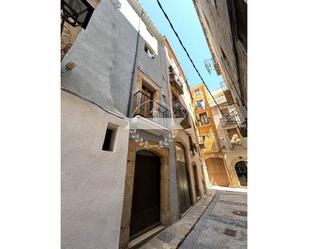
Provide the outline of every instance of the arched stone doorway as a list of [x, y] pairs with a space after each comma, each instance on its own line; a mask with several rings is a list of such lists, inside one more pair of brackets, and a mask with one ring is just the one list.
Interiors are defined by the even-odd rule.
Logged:
[[189, 183], [189, 179], [187, 167], [187, 162], [185, 154], [185, 150], [183, 146], [181, 144], [177, 143], [175, 144], [176, 160], [176, 167], [177, 167], [176, 171], [177, 175], [177, 179], [179, 206], [179, 210], [182, 215], [192, 204], [192, 201], [190, 193]]
[[239, 182], [241, 186], [247, 186], [247, 161], [240, 161], [235, 164], [235, 168], [238, 178]]
[[[160, 222], [157, 222], [157, 215], [155, 216], [156, 224], [154, 221], [153, 226], [160, 224], [166, 226], [170, 224], [171, 217], [170, 216], [169, 191], [169, 153], [168, 149], [155, 147], [151, 148], [145, 148], [145, 146], [136, 142], [133, 140], [129, 140], [129, 148], [128, 153], [125, 186], [124, 198], [123, 203], [123, 210], [121, 224], [121, 228], [119, 248], [122, 249], [128, 248], [129, 241], [134, 240], [134, 232], [130, 232], [131, 226], [131, 219], [134, 187], [135, 173], [140, 174], [138, 173], [139, 169], [135, 166], [140, 164], [137, 160], [140, 160], [140, 154], [145, 155], [152, 156], [160, 158], [159, 171], [160, 169], [160, 181], [159, 179], [160, 187], [159, 191], [160, 197]], [[146, 228], [147, 229], [142, 231], [141, 229], [139, 233], [135, 233], [135, 235], [138, 234], [142, 235], [143, 232], [150, 230], [152, 226], [150, 226]], [[156, 145], [156, 142], [149, 141], [149, 145]], [[149, 166], [145, 163], [142, 164], [145, 167]], [[157, 176], [155, 182], [158, 183]], [[158, 173], [156, 170], [156, 176]], [[148, 181], [149, 177], [146, 177]], [[157, 189], [157, 185], [155, 184]], [[156, 203], [157, 205], [157, 198]]]
[[206, 163], [209, 180], [211, 185], [214, 186], [225, 186], [225, 187], [229, 186], [229, 181], [227, 173], [225, 167], [223, 159], [218, 157], [214, 157], [206, 159]]
[[131, 215], [130, 228], [130, 240], [135, 238], [141, 234], [160, 224], [160, 168], [161, 164], [160, 161], [160, 157], [153, 153], [145, 150], [141, 150], [136, 153], [135, 169], [134, 178], [133, 190], [132, 203]]

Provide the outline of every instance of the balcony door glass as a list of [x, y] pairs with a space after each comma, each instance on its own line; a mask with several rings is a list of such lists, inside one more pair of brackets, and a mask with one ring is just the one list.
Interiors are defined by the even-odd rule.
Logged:
[[141, 102], [142, 106], [141, 113], [145, 118], [150, 118], [154, 117], [153, 106], [153, 100], [154, 92], [152, 91], [144, 85], [142, 85], [142, 97]]

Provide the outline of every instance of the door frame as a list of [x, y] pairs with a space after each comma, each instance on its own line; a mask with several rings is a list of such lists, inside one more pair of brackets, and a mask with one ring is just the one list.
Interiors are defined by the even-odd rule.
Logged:
[[[176, 141], [174, 145], [175, 147], [175, 157], [176, 171], [178, 170], [177, 160], [176, 153], [176, 145], [179, 145], [184, 150], [185, 162], [185, 166], [187, 175], [187, 179], [188, 183], [190, 200], [191, 204], [190, 206], [194, 205], [194, 204], [196, 201], [195, 194], [197, 193], [192, 189], [196, 187], [194, 185], [193, 187], [192, 176], [189, 165], [190, 165], [189, 158], [187, 154], [187, 148], [181, 142], [177, 141]], [[180, 213], [180, 197], [178, 189], [178, 180], [177, 178], [177, 183], [178, 205], [179, 215], [183, 215], [183, 213]], [[178, 177], [178, 172], [176, 172], [176, 177], [177, 175]], [[189, 209], [188, 207], [187, 211]]]
[[[121, 227], [119, 247], [120, 249], [124, 249], [128, 247], [129, 239], [130, 227], [131, 213], [133, 192], [134, 176], [135, 167], [136, 153], [141, 150], [149, 151], [157, 155], [160, 159], [161, 166], [160, 167], [160, 194], [161, 198], [160, 203], [160, 219], [161, 225], [166, 226], [171, 223], [169, 195], [169, 150], [166, 148], [159, 148], [153, 147], [148, 149], [133, 140], [129, 140], [129, 146], [127, 164], [126, 174], [125, 179], [125, 186], [123, 204], [123, 209], [121, 223]], [[148, 140], [148, 144], [155, 145], [156, 143], [149, 141]]]

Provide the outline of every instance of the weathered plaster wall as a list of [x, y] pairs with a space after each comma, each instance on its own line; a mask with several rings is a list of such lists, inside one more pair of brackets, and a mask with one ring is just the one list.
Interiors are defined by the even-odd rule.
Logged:
[[[123, 14], [119, 11], [120, 3], [116, 0], [102, 0], [97, 6], [88, 25], [86, 30], [81, 31], [73, 45], [64, 58], [62, 62], [62, 68], [68, 62], [72, 61], [77, 65], [73, 70], [62, 74], [62, 87], [78, 94], [110, 110], [117, 110], [126, 116], [129, 97], [129, 93], [133, 68], [137, 38], [137, 31]], [[155, 59], [151, 59], [144, 51], [145, 40], [140, 35], [137, 56], [137, 66], [149, 77], [158, 84], [161, 89], [161, 94], [168, 97], [167, 90], [167, 70], [164, 47], [158, 42], [158, 54]], [[136, 76], [133, 84], [135, 85]]]
[[[62, 210], [61, 214], [62, 248], [67, 249], [88, 249], [101, 248], [118, 249], [124, 189], [128, 144], [128, 130], [124, 128], [128, 123], [123, 119], [121, 119], [107, 113], [98, 107], [69, 93], [62, 91], [62, 122], [61, 127], [62, 139], [61, 143], [62, 153], [61, 171], [62, 191]], [[112, 123], [119, 126], [117, 135], [115, 152], [102, 151], [102, 146], [108, 122]]]

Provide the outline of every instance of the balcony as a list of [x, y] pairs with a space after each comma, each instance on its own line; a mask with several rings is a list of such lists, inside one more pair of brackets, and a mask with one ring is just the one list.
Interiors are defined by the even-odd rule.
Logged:
[[239, 128], [238, 126], [240, 132], [242, 136], [242, 137], [246, 138], [247, 136], [247, 122], [246, 121], [244, 122], [240, 125], [239, 124]]
[[220, 120], [222, 127], [227, 127], [231, 128], [229, 127], [234, 127], [238, 126], [240, 121], [239, 120], [238, 114], [234, 111], [231, 111], [233, 112], [227, 114], [223, 116]]
[[152, 130], [152, 133], [156, 135], [160, 135], [165, 132], [168, 131], [170, 114], [169, 109], [168, 109], [152, 99], [141, 91], [139, 91], [134, 94], [133, 110], [133, 114], [132, 125], [137, 129], [141, 129]]
[[173, 108], [174, 118], [180, 118], [183, 120], [180, 123], [180, 124], [184, 129], [188, 129], [192, 127], [190, 122], [189, 113], [187, 111], [175, 96], [173, 96]]
[[182, 95], [184, 93], [183, 90], [183, 85], [180, 79], [177, 75], [172, 66], [169, 66], [169, 80], [171, 85], [174, 89], [178, 95]]

